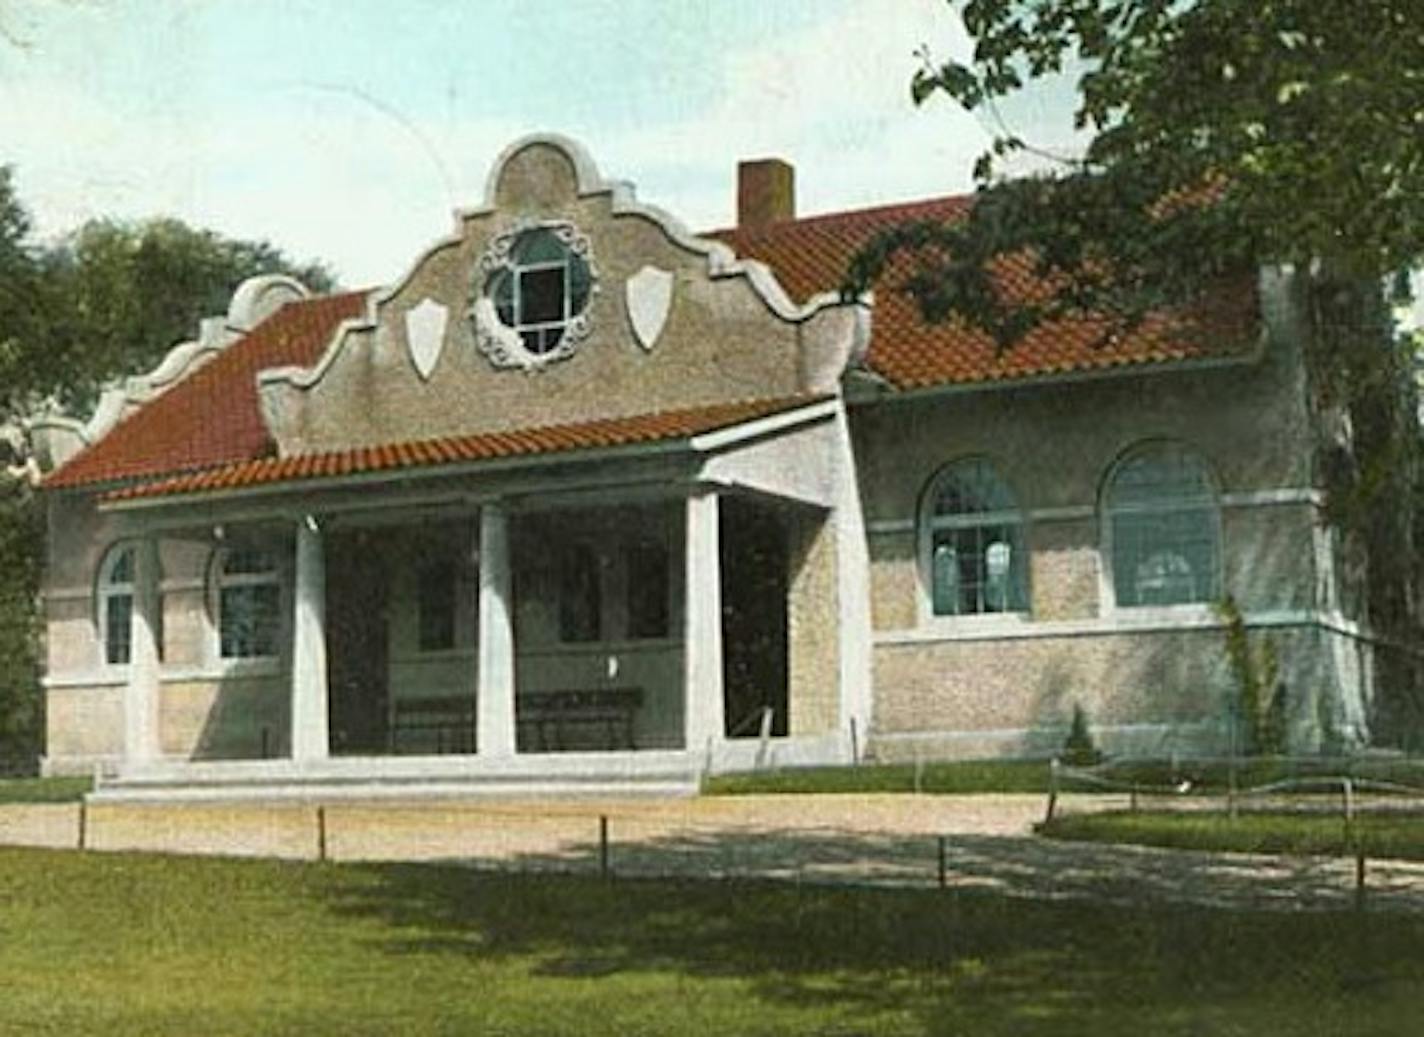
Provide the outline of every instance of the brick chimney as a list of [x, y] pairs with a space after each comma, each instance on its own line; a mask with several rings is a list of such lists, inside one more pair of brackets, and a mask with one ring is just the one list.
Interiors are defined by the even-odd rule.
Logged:
[[739, 229], [758, 228], [776, 221], [795, 219], [795, 178], [794, 167], [779, 158], [741, 161], [738, 166], [737, 203]]

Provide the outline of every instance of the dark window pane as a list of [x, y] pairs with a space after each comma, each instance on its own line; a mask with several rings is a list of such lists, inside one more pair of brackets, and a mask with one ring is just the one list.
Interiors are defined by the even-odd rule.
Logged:
[[486, 290], [494, 305], [499, 321], [512, 328], [516, 322], [514, 307], [514, 277], [509, 269], [501, 269], [489, 277]]
[[274, 584], [263, 583], [223, 588], [219, 596], [221, 656], [228, 658], [268, 657], [277, 655], [277, 636], [280, 626], [279, 601], [279, 588]]
[[439, 651], [453, 648], [455, 641], [455, 576], [453, 567], [448, 565], [431, 565], [419, 573], [418, 601], [419, 621], [419, 646], [422, 651]]
[[599, 575], [597, 558], [593, 550], [586, 545], [572, 545], [563, 552], [560, 575], [559, 622], [561, 640], [568, 642], [596, 641], [600, 635], [601, 624]]
[[1218, 596], [1215, 523], [1214, 513], [1210, 510], [1191, 508], [1183, 511], [1140, 511], [1117, 514], [1113, 520], [1113, 557], [1115, 594], [1120, 605], [1160, 605], [1210, 601]]
[[520, 278], [520, 321], [522, 325], [556, 322], [564, 319], [565, 271], [563, 267], [550, 269], [528, 270], [522, 272]]
[[576, 316], [584, 310], [591, 290], [591, 274], [587, 265], [581, 258], [571, 255], [568, 262], [569, 288], [569, 312], [571, 316]]
[[134, 548], [124, 548], [111, 567], [108, 577], [108, 583], [132, 583], [134, 575]]
[[930, 565], [933, 612], [937, 615], [957, 615], [1027, 610], [1026, 552], [1022, 548], [1022, 532], [1018, 525], [999, 524], [937, 530], [932, 540]]
[[261, 574], [275, 571], [276, 565], [275, 560], [269, 552], [257, 548], [245, 547], [237, 547], [229, 550], [224, 557], [223, 572], [230, 575], [243, 574]]
[[567, 253], [567, 249], [557, 236], [548, 230], [537, 229], [528, 231], [521, 235], [515, 247], [513, 255], [516, 262], [520, 265], [528, 265], [561, 261]]
[[108, 663], [117, 665], [128, 664], [131, 658], [131, 632], [132, 596], [127, 594], [112, 594], [107, 597], [105, 641], [105, 656]]
[[645, 543], [632, 546], [628, 555], [627, 613], [628, 617], [628, 636], [633, 639], [667, 637], [669, 625], [668, 585], [669, 568], [667, 551], [660, 543]]

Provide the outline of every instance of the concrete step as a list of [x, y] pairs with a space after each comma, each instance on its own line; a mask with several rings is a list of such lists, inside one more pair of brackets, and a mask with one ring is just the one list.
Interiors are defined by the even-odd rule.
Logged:
[[289, 760], [202, 762], [166, 761], [104, 780], [87, 798], [93, 803], [184, 802], [399, 799], [502, 797], [549, 797], [694, 796], [699, 790], [699, 772], [691, 756], [681, 752], [605, 754], [601, 753], [524, 756], [498, 760], [480, 760], [474, 756], [336, 758], [299, 764]]

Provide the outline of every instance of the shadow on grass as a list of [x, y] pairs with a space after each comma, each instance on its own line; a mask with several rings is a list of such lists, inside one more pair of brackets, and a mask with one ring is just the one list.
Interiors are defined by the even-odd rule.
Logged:
[[[675, 834], [612, 850], [617, 877], [605, 880], [588, 875], [496, 874], [464, 868], [411, 865], [363, 865], [374, 880], [334, 890], [335, 911], [383, 921], [392, 932], [383, 945], [390, 954], [533, 955], [532, 975], [586, 980], [642, 971], [741, 979], [759, 1001], [848, 1009], [854, 1017], [913, 1020], [910, 1032], [1036, 1033], [1121, 1032], [1150, 1024], [1157, 1033], [1264, 1032], [1355, 1033], [1362, 1018], [1390, 1026], [1399, 1003], [1417, 1004], [1424, 981], [1414, 964], [1424, 946], [1424, 921], [1419, 916], [1221, 909], [1181, 903], [1186, 886], [1232, 882], [1204, 861], [1163, 874], [1158, 854], [1128, 850], [1129, 867], [1119, 847], [1074, 848], [1072, 868], [1055, 845], [1023, 839], [955, 838], [948, 857], [952, 889], [863, 888], [815, 883], [871, 859], [894, 864], [885, 882], [934, 885], [935, 845], [899, 837], [770, 831], [751, 835]], [[712, 874], [731, 860], [747, 875], [794, 858], [804, 883], [747, 879], [711, 883], [690, 878], [632, 879], [630, 875]], [[597, 867], [598, 845], [589, 844], [511, 862], [517, 868], [589, 871]], [[1269, 882], [1285, 896], [1308, 899], [1339, 881], [1299, 862]]]

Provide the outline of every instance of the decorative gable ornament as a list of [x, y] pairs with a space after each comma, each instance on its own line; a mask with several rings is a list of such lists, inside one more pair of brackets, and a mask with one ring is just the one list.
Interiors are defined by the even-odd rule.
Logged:
[[429, 380], [442, 350], [449, 312], [447, 307], [428, 297], [405, 313], [406, 338], [412, 361], [422, 380]]
[[591, 330], [588, 308], [599, 287], [589, 241], [569, 220], [522, 219], [491, 239], [475, 270], [469, 312], [477, 346], [495, 367], [535, 371], [572, 356]]
[[646, 264], [625, 282], [625, 300], [631, 327], [638, 342], [647, 352], [651, 350], [664, 329], [671, 307], [674, 276], [672, 272]]

